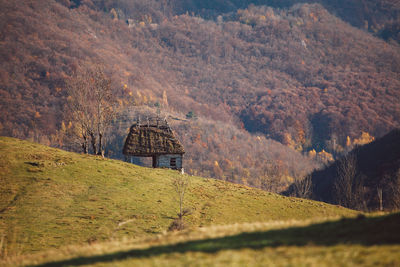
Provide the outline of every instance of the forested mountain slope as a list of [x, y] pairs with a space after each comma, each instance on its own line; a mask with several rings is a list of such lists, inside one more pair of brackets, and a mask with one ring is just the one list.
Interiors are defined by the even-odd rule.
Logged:
[[179, 11], [183, 12], [188, 9], [194, 12], [207, 16], [215, 17], [222, 13], [235, 12], [240, 8], [246, 8], [249, 4], [260, 5], [265, 5], [277, 8], [287, 8], [295, 4], [304, 3], [318, 3], [322, 5], [331, 13], [336, 15], [345, 21], [356, 27], [368, 30], [373, 33], [386, 39], [392, 38], [400, 42], [399, 34], [393, 30], [399, 29], [400, 21], [400, 3], [395, 0], [333, 0], [279, 0], [239, 0], [217, 1], [187, 0], [173, 1], [175, 7], [179, 7]]
[[[262, 165], [246, 164], [244, 158], [253, 159], [257, 157], [253, 150], [235, 159], [235, 151], [244, 151], [244, 147], [254, 146], [253, 137], [247, 132], [256, 133], [262, 138], [272, 138], [298, 151], [327, 150], [335, 155], [347, 150], [363, 131], [373, 136], [380, 136], [399, 125], [400, 111], [400, 79], [400, 49], [398, 44], [385, 41], [350, 25], [328, 12], [323, 6], [315, 4], [289, 5], [283, 9], [259, 6], [236, 10], [213, 20], [207, 20], [195, 15], [187, 14], [177, 8], [193, 6], [197, 11], [201, 9], [194, 1], [189, 6], [183, 2], [173, 5], [152, 1], [11, 1], [1, 0], [0, 130], [1, 134], [32, 139], [48, 144], [64, 146], [62, 138], [63, 121], [68, 127], [65, 82], [84, 61], [96, 62], [100, 60], [113, 75], [114, 87], [120, 99], [119, 113], [124, 113], [134, 105], [157, 106], [163, 111], [179, 114], [183, 117], [190, 111], [207, 122], [197, 130], [188, 123], [185, 127], [189, 146], [193, 140], [201, 140], [197, 149], [215, 154], [201, 159], [187, 158], [195, 162], [191, 166], [200, 173], [207, 168], [207, 175], [226, 179], [234, 174], [246, 178], [263, 176]], [[222, 121], [232, 125], [245, 136], [235, 147], [228, 146], [227, 154], [234, 155], [230, 164], [220, 164], [225, 158], [218, 155], [218, 148], [226, 145], [223, 140], [235, 140], [231, 134], [214, 131]], [[274, 170], [283, 157], [278, 154], [301, 156], [282, 147], [281, 151], [267, 156], [264, 160], [271, 160]], [[280, 168], [279, 177], [296, 175], [301, 169]], [[304, 157], [303, 161], [310, 171], [314, 163]], [[232, 2], [235, 9], [244, 5]], [[206, 127], [207, 123], [214, 123], [217, 127]], [[124, 134], [124, 124], [119, 139]], [[114, 156], [120, 152], [115, 147]], [[199, 155], [193, 149], [191, 155]], [[272, 147], [262, 146], [267, 150]]]

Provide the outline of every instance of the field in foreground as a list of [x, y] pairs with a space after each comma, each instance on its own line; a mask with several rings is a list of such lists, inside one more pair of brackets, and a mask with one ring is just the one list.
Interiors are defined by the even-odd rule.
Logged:
[[[123, 162], [87, 155], [81, 155], [11, 138], [0, 137], [0, 231], [1, 243], [0, 250], [2, 257], [31, 253], [72, 244], [76, 245], [125, 238], [137, 238], [153, 236], [165, 232], [176, 216], [178, 207], [171, 181], [175, 177], [182, 174], [169, 170], [144, 168]], [[214, 225], [222, 225], [238, 223], [265, 222], [277, 220], [298, 220], [345, 216], [356, 216], [356, 212], [347, 209], [318, 202], [286, 197], [226, 182], [190, 176], [191, 184], [184, 204], [194, 212], [186, 219], [189, 226], [193, 228]]]
[[400, 266], [400, 213], [395, 214], [368, 216], [361, 215], [355, 218], [344, 218], [337, 220], [326, 220], [317, 222], [313, 220], [303, 221], [284, 221], [269, 223], [258, 223], [208, 227], [177, 233], [169, 233], [145, 239], [108, 242], [82, 246], [69, 246], [36, 254], [16, 257], [2, 263], [6, 265], [70, 266], [84, 265], [107, 266], [186, 266], [190, 265], [205, 266], [225, 265], [230, 266]]

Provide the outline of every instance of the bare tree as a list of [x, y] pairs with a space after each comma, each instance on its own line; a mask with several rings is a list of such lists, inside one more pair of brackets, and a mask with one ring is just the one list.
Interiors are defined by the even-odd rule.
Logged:
[[349, 207], [353, 207], [354, 203], [353, 199], [355, 198], [353, 190], [356, 174], [356, 166], [357, 162], [354, 154], [349, 154], [339, 160], [337, 167], [337, 171], [338, 175], [334, 183], [334, 187], [337, 201], [339, 205]]
[[178, 219], [174, 221], [170, 227], [170, 230], [180, 230], [184, 229], [183, 217], [190, 214], [190, 210], [184, 208], [184, 198], [190, 184], [189, 176], [187, 175], [182, 174], [175, 176], [172, 181], [172, 184], [176, 192], [178, 197], [179, 207]]
[[398, 209], [400, 209], [400, 168], [399, 168], [396, 174], [394, 183], [393, 184], [393, 192], [394, 190], [393, 198], [394, 206]]
[[383, 211], [383, 192], [381, 187], [377, 187], [377, 193], [379, 201], [379, 210], [382, 211]]
[[89, 149], [88, 143], [90, 138], [92, 153], [104, 156], [105, 133], [115, 115], [115, 108], [116, 98], [112, 91], [111, 83], [111, 79], [105, 72], [103, 67], [99, 65], [91, 66], [88, 65], [78, 70], [68, 82], [67, 86], [68, 98], [68, 106], [70, 110], [70, 116], [75, 126], [75, 133], [81, 140], [81, 147], [84, 153], [88, 153]]
[[308, 175], [302, 178], [298, 177], [293, 178], [295, 179], [293, 184], [295, 196], [302, 198], [310, 198], [312, 191], [312, 179], [311, 175]]
[[91, 120], [91, 113], [90, 106], [88, 103], [88, 99], [90, 99], [90, 80], [88, 74], [80, 72], [75, 73], [72, 78], [68, 81], [67, 85], [69, 116], [69, 118], [72, 122], [74, 126], [73, 130], [68, 133], [76, 138], [80, 140], [82, 151], [83, 153], [87, 154], [89, 150], [89, 144], [88, 146], [89, 139], [93, 130], [93, 120]]
[[111, 84], [111, 79], [105, 73], [103, 68], [98, 66], [94, 71], [93, 75], [94, 77], [94, 88], [95, 114], [98, 138], [98, 154], [104, 157], [105, 132], [111, 123], [115, 115], [115, 108], [116, 98], [112, 91]]
[[267, 160], [264, 164], [262, 171], [262, 175], [259, 176], [259, 185], [261, 189], [271, 192], [278, 192], [279, 185], [279, 181], [281, 176], [281, 170], [280, 170], [278, 165], [272, 160]]
[[[388, 186], [387, 190], [391, 204], [390, 202], [391, 208], [396, 210], [400, 209], [400, 167], [394, 174], [393, 178], [387, 180], [387, 186]], [[386, 199], [388, 199], [387, 196]]]

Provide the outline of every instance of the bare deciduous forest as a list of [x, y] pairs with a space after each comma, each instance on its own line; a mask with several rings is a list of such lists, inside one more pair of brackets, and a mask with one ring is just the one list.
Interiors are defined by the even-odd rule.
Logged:
[[351, 1], [351, 6], [361, 6], [355, 14], [348, 9], [345, 1], [321, 1], [317, 4], [301, 3], [306, 1], [233, 1], [221, 6], [220, 1], [147, 1], [85, 0], [11, 1], [1, 0], [0, 67], [0, 134], [33, 140], [45, 144], [75, 150], [66, 134], [74, 125], [69, 112], [67, 82], [81, 65], [101, 62], [108, 73], [112, 73], [112, 87], [117, 98], [116, 116], [109, 134], [106, 155], [121, 158], [121, 144], [131, 121], [144, 109], [171, 116], [172, 125], [186, 148], [185, 168], [190, 173], [232, 181], [275, 191], [283, 190], [293, 181], [293, 177], [300, 177], [351, 150], [354, 145], [367, 143], [399, 126], [400, 120], [400, 52], [398, 31], [400, 6], [393, 1]]

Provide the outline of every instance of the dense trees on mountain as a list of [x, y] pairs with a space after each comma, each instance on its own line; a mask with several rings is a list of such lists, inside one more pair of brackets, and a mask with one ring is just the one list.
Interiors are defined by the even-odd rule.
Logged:
[[[337, 1], [329, 3], [292, 5], [293, 1], [258, 1], [253, 4], [267, 4], [280, 9], [263, 6], [247, 6], [247, 1], [230, 1], [228, 5], [218, 5], [219, 1], [146, 1], [84, 0], [12, 1], [0, 0], [1, 7], [0, 58], [0, 134], [32, 139], [46, 144], [65, 146], [64, 132], [76, 122], [68, 119], [66, 82], [83, 62], [103, 62], [108, 71], [113, 73], [113, 87], [121, 114], [135, 106], [144, 105], [173, 114], [194, 114], [207, 124], [206, 130], [191, 123], [178, 131], [188, 149], [188, 169], [200, 174], [232, 180], [257, 176], [247, 184], [260, 186], [268, 183], [255, 180], [276, 173], [285, 178], [285, 171], [277, 167], [280, 157], [266, 150], [283, 151], [285, 161], [291, 152], [310, 169], [316, 166], [308, 161], [313, 156], [326, 162], [348, 150], [361, 139], [380, 136], [400, 124], [400, 91], [400, 49], [398, 44], [389, 39], [396, 39], [396, 18], [399, 8], [390, 1], [363, 1], [365, 9], [357, 8], [357, 23], [351, 21], [344, 3]], [[218, 128], [222, 121], [230, 124], [231, 130], [243, 136], [240, 142], [229, 141], [228, 133]], [[353, 27], [329, 13], [334, 12], [354, 25], [363, 28], [363, 20], [367, 20], [369, 28], [383, 39], [375, 37], [366, 31]], [[271, 138], [285, 145], [253, 147], [259, 136], [266, 143], [272, 143]], [[252, 149], [254, 153], [246, 157], [235, 154]], [[289, 167], [287, 173], [302, 172], [298, 167]], [[117, 142], [113, 139], [115, 157], [118, 149]], [[216, 155], [205, 160], [197, 155]], [[200, 15], [209, 14], [212, 20], [203, 19]], [[216, 148], [225, 146], [230, 148], [224, 152]], [[270, 163], [271, 167], [262, 175], [264, 167]], [[234, 164], [222, 164], [226, 158]], [[293, 150], [301, 152], [310, 156], [302, 156]], [[362, 2], [354, 0], [355, 7]], [[231, 166], [238, 166], [234, 172]]]
[[[144, 14], [149, 14], [157, 23], [161, 21], [164, 16], [168, 17], [188, 13], [201, 16], [207, 18], [217, 19], [218, 16], [236, 13], [238, 9], [246, 9], [249, 5], [268, 6], [275, 8], [288, 8], [296, 4], [313, 3], [321, 4], [325, 8], [332, 14], [334, 14], [354, 26], [368, 31], [385, 39], [392, 39], [399, 42], [398, 31], [395, 30], [399, 28], [400, 5], [398, 1], [390, 0], [288, 0], [222, 0], [216, 1], [194, 0], [164, 0], [160, 1], [152, 0], [145, 1], [141, 0], [130, 1], [116, 0], [94, 0], [90, 1], [79, 1], [80, 4], [87, 5], [91, 7], [96, 6], [102, 10], [109, 11], [113, 9], [117, 17], [121, 18], [125, 18], [127, 13], [135, 19], [142, 19]], [[69, 6], [76, 6], [77, 1], [59, 1]]]

